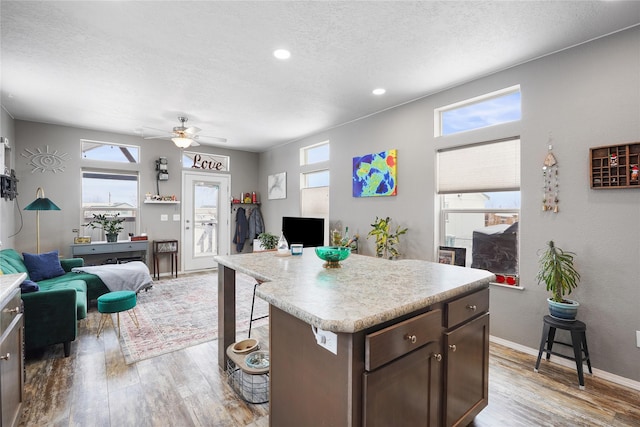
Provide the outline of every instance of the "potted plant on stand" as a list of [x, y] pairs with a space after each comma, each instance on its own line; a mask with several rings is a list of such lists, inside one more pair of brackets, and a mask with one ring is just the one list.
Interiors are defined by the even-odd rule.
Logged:
[[399, 244], [401, 235], [406, 234], [407, 228], [402, 229], [397, 225], [395, 232], [392, 233], [390, 224], [391, 220], [389, 217], [381, 218], [376, 217], [375, 223], [371, 224], [373, 228], [368, 234], [367, 238], [373, 236], [375, 237], [376, 243], [376, 256], [380, 258], [389, 259], [396, 259], [400, 254], [396, 246]]
[[564, 297], [569, 294], [576, 288], [580, 279], [580, 275], [574, 266], [574, 259], [575, 253], [571, 252], [565, 251], [555, 245], [553, 241], [549, 241], [546, 248], [540, 253], [539, 260], [539, 270], [536, 276], [538, 284], [545, 283], [547, 291], [551, 291], [551, 297], [548, 298], [549, 309], [551, 316], [564, 320], [575, 320], [579, 304], [577, 301], [571, 300]]
[[102, 229], [105, 233], [107, 242], [117, 242], [118, 235], [124, 228], [121, 224], [126, 220], [123, 218], [119, 218], [119, 213], [117, 213], [111, 217], [109, 217], [105, 214], [93, 214], [93, 219], [88, 223], [84, 226], [90, 227], [93, 229]]

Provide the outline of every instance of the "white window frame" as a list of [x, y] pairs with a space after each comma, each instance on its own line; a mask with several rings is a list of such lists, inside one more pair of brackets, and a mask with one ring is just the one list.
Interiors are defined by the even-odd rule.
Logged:
[[[331, 141], [327, 140], [322, 142], [303, 147], [300, 150], [300, 165], [303, 166], [327, 162], [330, 160], [330, 142]], [[327, 146], [329, 151], [326, 159], [322, 159], [317, 161], [311, 162], [309, 160], [309, 152], [323, 146]]]
[[[443, 137], [453, 135], [455, 135], [466, 132], [470, 132], [489, 127], [495, 125], [489, 125], [443, 135], [443, 114], [450, 111], [467, 107], [479, 103], [509, 95], [514, 93], [521, 92], [520, 85], [517, 85], [502, 89], [458, 102], [434, 109], [434, 138]], [[511, 121], [497, 123], [496, 125], [513, 122]]]

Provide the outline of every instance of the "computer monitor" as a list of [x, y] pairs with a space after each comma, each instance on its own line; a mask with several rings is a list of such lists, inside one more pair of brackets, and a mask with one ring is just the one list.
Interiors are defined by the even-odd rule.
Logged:
[[325, 241], [324, 230], [324, 218], [290, 217], [283, 217], [282, 222], [282, 231], [289, 244], [301, 244], [305, 247], [312, 247], [323, 246]]

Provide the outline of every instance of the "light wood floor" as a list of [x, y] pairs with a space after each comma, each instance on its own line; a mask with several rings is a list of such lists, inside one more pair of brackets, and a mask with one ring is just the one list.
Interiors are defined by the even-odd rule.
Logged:
[[[217, 342], [213, 341], [130, 365], [125, 364], [115, 332], [111, 327], [99, 340], [95, 336], [100, 314], [92, 306], [88, 319], [80, 323], [78, 339], [73, 343], [70, 357], [64, 359], [61, 345], [52, 347], [42, 354], [29, 356], [26, 363], [27, 379], [25, 387], [25, 399], [20, 426], [245, 426], [259, 427], [268, 426], [268, 404], [252, 405], [240, 400], [226, 383], [224, 374], [217, 367]], [[578, 390], [576, 371], [543, 361], [539, 373], [533, 373], [534, 357], [491, 343], [490, 362], [490, 404], [471, 425], [476, 427], [515, 426], [640, 426], [640, 392], [618, 386], [594, 377], [586, 376], [586, 391]], [[258, 335], [268, 333], [263, 329]]]

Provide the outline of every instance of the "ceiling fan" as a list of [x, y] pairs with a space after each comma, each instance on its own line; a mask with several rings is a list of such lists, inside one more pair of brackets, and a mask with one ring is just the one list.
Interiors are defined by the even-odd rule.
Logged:
[[175, 127], [169, 132], [159, 129], [146, 127], [146, 129], [163, 132], [165, 135], [143, 137], [146, 139], [171, 139], [175, 145], [181, 148], [186, 148], [190, 146], [199, 146], [201, 141], [205, 145], [207, 141], [214, 142], [227, 142], [227, 139], [218, 137], [208, 136], [198, 134], [201, 130], [200, 128], [192, 126], [187, 128], [185, 125], [189, 118], [183, 116], [179, 116], [180, 125]]

